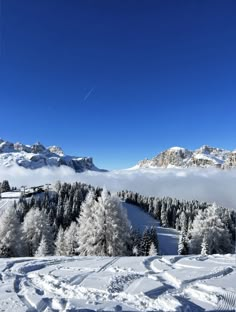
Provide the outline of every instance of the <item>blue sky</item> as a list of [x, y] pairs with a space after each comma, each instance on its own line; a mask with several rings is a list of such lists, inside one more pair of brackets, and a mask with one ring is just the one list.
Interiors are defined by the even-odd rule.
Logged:
[[174, 0], [150, 1], [129, 1], [23, 0], [1, 0], [0, 73], [0, 102], [1, 108], [0, 137], [12, 141], [19, 141], [29, 144], [39, 141], [46, 145], [58, 144], [69, 154], [93, 156], [96, 165], [110, 169], [130, 167], [145, 157], [151, 158], [160, 151], [172, 146], [183, 146], [191, 149], [206, 144], [231, 149], [236, 148], [236, 56], [236, 4], [234, 0], [178, 1]]

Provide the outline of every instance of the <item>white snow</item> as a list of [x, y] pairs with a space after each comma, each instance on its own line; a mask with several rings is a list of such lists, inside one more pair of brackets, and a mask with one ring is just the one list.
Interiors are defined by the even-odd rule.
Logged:
[[113, 258], [105, 257], [57, 257], [35, 258], [0, 259], [0, 311], [15, 311], [19, 312], [34, 311], [208, 311], [219, 310], [229, 311], [235, 309], [236, 291], [236, 286], [235, 282], [236, 276], [235, 255], [213, 255], [204, 258], [200, 256], [130, 257]]
[[184, 151], [182, 152], [186, 151], [186, 149], [182, 147], [172, 147], [168, 150], [177, 152], [180, 151]]
[[1, 193], [1, 198], [17, 198], [19, 199], [21, 195], [21, 192], [17, 191], [13, 191], [11, 192], [5, 192]]
[[148, 226], [149, 227], [153, 226], [156, 227], [160, 246], [160, 254], [165, 255], [174, 255], [178, 253], [177, 250], [178, 250], [177, 245], [178, 247], [178, 238], [179, 232], [171, 228], [165, 228], [160, 226], [160, 222], [155, 219], [151, 216], [138, 207], [134, 205], [123, 203], [123, 206], [126, 208], [128, 217], [133, 227], [142, 231]]

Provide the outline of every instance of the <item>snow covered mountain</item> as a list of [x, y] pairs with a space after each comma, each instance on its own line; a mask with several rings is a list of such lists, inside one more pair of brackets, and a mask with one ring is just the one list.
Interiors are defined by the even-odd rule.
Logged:
[[167, 150], [162, 152], [150, 160], [146, 159], [139, 162], [134, 168], [153, 168], [157, 167], [166, 168], [179, 167], [183, 168], [192, 167], [200, 167], [205, 168], [209, 167], [224, 168], [222, 169], [236, 167], [236, 151], [230, 151], [218, 148], [211, 147], [209, 146], [205, 145], [194, 151], [189, 150], [185, 148], [179, 147], [173, 147]]
[[69, 156], [64, 154], [63, 150], [59, 147], [55, 146], [51, 146], [47, 148], [40, 143], [36, 143], [31, 146], [20, 143], [13, 143], [0, 139], [0, 166], [9, 167], [16, 164], [25, 168], [31, 169], [35, 169], [44, 167], [49, 166], [53, 166], [58, 167], [64, 165], [72, 168], [77, 172], [82, 172], [87, 170], [100, 171], [105, 171], [98, 168], [93, 164], [93, 159], [90, 157], [83, 157]]

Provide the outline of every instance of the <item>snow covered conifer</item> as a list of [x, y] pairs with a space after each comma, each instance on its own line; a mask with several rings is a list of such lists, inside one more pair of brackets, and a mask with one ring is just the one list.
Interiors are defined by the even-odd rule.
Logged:
[[159, 253], [159, 242], [158, 238], [157, 231], [156, 227], [152, 226], [150, 229], [150, 235], [152, 244], [153, 243], [156, 250], [157, 254]]
[[0, 193], [3, 192], [9, 192], [11, 190], [8, 180], [4, 180], [1, 184], [1, 188]]
[[55, 245], [55, 255], [59, 256], [63, 256], [66, 255], [65, 243], [64, 232], [63, 228], [61, 227], [60, 227], [56, 238]]
[[111, 195], [105, 190], [103, 190], [97, 202], [94, 198], [94, 193], [89, 193], [83, 205], [82, 203], [79, 221], [79, 249], [80, 255], [110, 256], [127, 255], [128, 253], [128, 243], [130, 236], [130, 226], [126, 215], [121, 206], [120, 200], [116, 197]]
[[22, 235], [20, 222], [17, 215], [16, 210], [12, 207], [8, 207], [2, 214], [0, 218], [0, 257], [13, 257], [20, 256], [24, 255], [24, 245], [22, 239]]
[[232, 247], [231, 238], [229, 231], [224, 224], [221, 219], [221, 209], [214, 204], [203, 211], [200, 211], [193, 221], [192, 228], [191, 233], [190, 231], [191, 238], [190, 242], [191, 252], [197, 254], [201, 253], [201, 246], [204, 236], [208, 244], [208, 254], [219, 253], [228, 253], [232, 251]]
[[188, 241], [187, 236], [184, 229], [182, 229], [179, 237], [178, 248], [178, 255], [187, 255], [189, 252]]
[[163, 200], [161, 208], [161, 220], [160, 218], [161, 224], [163, 227], [167, 227], [168, 225], [167, 213], [166, 206], [164, 199]]
[[150, 246], [149, 252], [148, 255], [150, 256], [154, 256], [158, 254], [157, 250], [154, 243], [152, 242]]
[[203, 240], [201, 246], [201, 254], [202, 256], [206, 256], [208, 253], [208, 245], [207, 240], [205, 235], [203, 238]]
[[87, 195], [85, 201], [82, 203], [80, 212], [80, 216], [78, 220], [79, 224], [78, 235], [79, 241], [79, 245], [78, 249], [80, 255], [85, 256], [90, 255], [94, 255], [94, 247], [96, 236], [96, 226], [94, 218], [95, 211], [98, 209], [98, 204], [95, 200], [95, 195], [93, 191], [90, 191]]
[[53, 247], [54, 249], [53, 243], [52, 230], [49, 224], [48, 218], [47, 214], [37, 208], [36, 209], [32, 209], [26, 214], [23, 225], [23, 232], [28, 248], [27, 256], [34, 256], [35, 253], [39, 246], [42, 236], [44, 235], [48, 243], [48, 247], [50, 251], [50, 255], [54, 253]]
[[146, 227], [143, 233], [143, 236], [142, 237], [140, 249], [141, 249], [141, 255], [144, 256], [148, 256], [150, 248], [152, 242], [150, 232], [150, 228]]
[[115, 196], [111, 196], [105, 188], [101, 193], [101, 197], [99, 197], [98, 202], [99, 206], [98, 213], [96, 214], [98, 225], [100, 229], [100, 243], [105, 255], [112, 256], [121, 256], [128, 255], [128, 244], [130, 237], [130, 225], [126, 213], [122, 207], [120, 200]]
[[79, 228], [78, 223], [77, 223], [73, 221], [67, 229], [65, 230], [64, 235], [64, 245], [63, 247], [65, 251], [65, 255], [69, 255], [67, 256], [74, 255], [78, 255], [79, 253], [78, 246], [79, 248], [79, 238], [78, 234]]
[[42, 257], [50, 255], [49, 246], [48, 248], [48, 243], [44, 235], [43, 234], [38, 248], [35, 253], [35, 257]]

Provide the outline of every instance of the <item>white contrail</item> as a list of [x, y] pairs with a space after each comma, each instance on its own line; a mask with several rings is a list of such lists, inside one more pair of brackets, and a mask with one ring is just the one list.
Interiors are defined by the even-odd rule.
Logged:
[[94, 88], [91, 88], [87, 94], [85, 96], [83, 100], [84, 101], [86, 101], [92, 93], [94, 90]]

